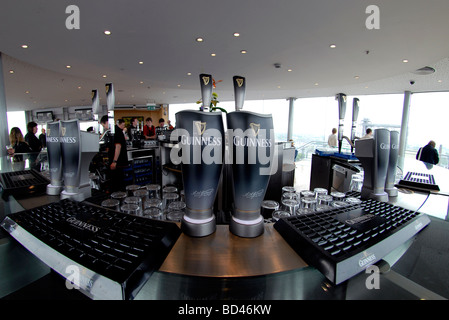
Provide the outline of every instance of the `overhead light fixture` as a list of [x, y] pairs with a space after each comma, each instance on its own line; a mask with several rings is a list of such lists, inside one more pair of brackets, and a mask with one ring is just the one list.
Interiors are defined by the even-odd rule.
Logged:
[[320, 84], [318, 83], [313, 84], [316, 86], [317, 86]]
[[248, 52], [245, 50], [241, 50], [240, 53], [245, 54]]
[[69, 65], [67, 65], [66, 68], [69, 69], [72, 67]]
[[9, 70], [10, 75], [11, 74], [14, 74], [14, 70]]
[[25, 49], [28, 48], [28, 45], [24, 44], [21, 46], [21, 47]]
[[211, 53], [211, 56], [214, 57], [217, 55], [215, 53]]
[[354, 79], [358, 80], [359, 78], [359, 76], [354, 76]]
[[188, 72], [187, 75], [190, 76], [193, 74], [190, 72]]
[[143, 61], [139, 61], [140, 66], [141, 65], [145, 63]]
[[232, 35], [235, 37], [239, 37], [240, 35], [240, 33], [236, 32]]
[[197, 37], [196, 40], [196, 42], [202, 42], [205, 40], [201, 37]]
[[294, 70], [290, 69], [287, 69], [288, 72], [292, 72]]
[[102, 75], [103, 78], [106, 78], [108, 76], [106, 75]]
[[111, 35], [111, 31], [107, 30], [105, 30], [104, 33], [106, 35]]
[[336, 45], [334, 44], [329, 45], [330, 48], [336, 48]]
[[407, 59], [403, 59], [402, 61], [403, 63], [407, 63], [410, 61]]

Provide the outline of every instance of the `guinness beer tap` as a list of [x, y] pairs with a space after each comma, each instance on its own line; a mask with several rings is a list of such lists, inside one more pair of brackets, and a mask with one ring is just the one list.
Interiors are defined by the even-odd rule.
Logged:
[[338, 148], [338, 152], [341, 153], [342, 145], [344, 134], [343, 135], [344, 127], [344, 122], [346, 110], [346, 104], [347, 98], [345, 94], [341, 93], [340, 93], [336, 95], [336, 100], [338, 101], [339, 113], [339, 117], [338, 136], [338, 140], [339, 144]]
[[60, 122], [60, 121], [47, 123], [47, 132], [46, 136], [47, 148], [47, 152], [49, 165], [50, 179], [50, 183], [47, 187], [46, 191], [48, 195], [59, 195], [63, 189], [62, 170], [62, 160], [60, 138]]
[[[224, 148], [224, 128], [221, 112], [207, 112], [186, 110], [176, 113], [176, 129], [172, 132], [171, 139], [178, 140], [182, 155], [181, 165], [186, 207], [185, 214], [182, 219], [181, 224], [181, 229], [185, 234], [196, 237], [202, 237], [212, 234], [216, 229], [216, 221], [213, 210], [213, 206], [217, 192], [223, 164]], [[179, 155], [170, 154], [173, 163], [178, 164], [174, 157]]]
[[[351, 141], [353, 145], [355, 143], [356, 135], [357, 122], [359, 111], [359, 100], [358, 98], [354, 98], [353, 101], [352, 118], [351, 137]], [[354, 149], [351, 145], [351, 153]]]
[[201, 74], [199, 75], [201, 88], [202, 104], [202, 111], [206, 111], [210, 107], [212, 96], [213, 84], [213, 80], [211, 75], [209, 74]]
[[105, 85], [107, 101], [107, 107], [108, 111], [113, 111], [115, 106], [115, 96], [113, 83], [106, 83]]
[[390, 131], [390, 150], [388, 166], [385, 185], [385, 191], [388, 193], [389, 197], [396, 197], [398, 194], [398, 190], [394, 187], [395, 183], [397, 164], [398, 159], [399, 143], [399, 132], [395, 131]]
[[245, 97], [246, 89], [246, 82], [244, 77], [238, 76], [234, 76], [233, 79], [234, 88], [235, 104], [235, 110], [238, 111], [242, 109], [243, 107]]
[[264, 232], [264, 225], [263, 218], [260, 211], [261, 205], [265, 195], [271, 172], [271, 168], [274, 152], [274, 144], [273, 123], [271, 115], [266, 115], [243, 111], [235, 111], [227, 114], [228, 134], [229, 149], [231, 162], [234, 206], [229, 227], [231, 232], [236, 235], [242, 237], [256, 237], [260, 235]]
[[388, 202], [388, 195], [385, 191], [386, 178], [390, 154], [390, 132], [386, 129], [375, 129], [373, 139], [364, 139], [356, 140], [355, 147], [355, 155], [360, 161], [364, 170], [364, 180], [361, 195], [362, 200], [370, 198], [380, 201]]
[[[224, 157], [224, 126], [221, 112], [203, 112], [210, 104], [212, 96], [212, 76], [207, 74], [200, 74], [200, 81], [203, 106], [202, 111], [193, 111], [187, 110], [176, 113], [176, 129], [172, 132], [171, 140], [178, 141], [182, 154], [181, 163], [186, 208], [185, 213], [181, 221], [181, 229], [185, 234], [196, 237], [202, 237], [212, 234], [216, 229], [216, 220], [213, 210], [213, 206], [217, 192], [222, 170]], [[171, 159], [173, 163], [178, 164], [179, 151], [175, 156], [172, 149]]]

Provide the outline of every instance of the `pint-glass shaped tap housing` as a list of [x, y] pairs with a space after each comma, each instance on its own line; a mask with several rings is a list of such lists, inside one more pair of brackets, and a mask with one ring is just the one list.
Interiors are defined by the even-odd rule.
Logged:
[[177, 164], [181, 163], [186, 206], [185, 213], [181, 222], [181, 228], [185, 234], [196, 237], [200, 237], [209, 235], [215, 232], [216, 226], [215, 218], [213, 210], [213, 206], [219, 183], [223, 165], [224, 147], [224, 128], [221, 112], [206, 112], [187, 110], [176, 113], [176, 130], [173, 131], [172, 138], [178, 140], [180, 149], [172, 149], [171, 159], [173, 163]]
[[272, 116], [244, 111], [236, 111], [227, 114], [228, 136], [229, 149], [232, 172], [234, 206], [230, 226], [230, 231], [234, 234], [243, 237], [255, 237], [261, 235], [264, 231], [263, 218], [260, 212], [261, 204], [264, 198], [270, 177], [274, 151], [274, 140]]

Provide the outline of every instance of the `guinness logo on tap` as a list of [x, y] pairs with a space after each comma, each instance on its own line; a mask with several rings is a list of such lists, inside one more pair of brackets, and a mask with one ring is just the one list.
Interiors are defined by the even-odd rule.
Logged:
[[260, 124], [250, 123], [250, 126], [253, 131], [255, 136], [257, 136], [259, 132], [260, 128]]
[[204, 85], [208, 85], [210, 80], [210, 77], [207, 76], [203, 76], [202, 78]]
[[206, 128], [206, 122], [196, 121], [194, 121], [194, 124], [197, 130], [198, 134], [198, 135], [202, 135], [204, 132]]
[[236, 78], [236, 82], [238, 86], [238, 87], [242, 87], [243, 83], [244, 83], [244, 79], [242, 78]]

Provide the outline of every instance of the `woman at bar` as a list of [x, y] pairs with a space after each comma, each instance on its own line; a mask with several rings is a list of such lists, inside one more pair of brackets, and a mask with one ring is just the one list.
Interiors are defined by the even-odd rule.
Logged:
[[13, 127], [10, 132], [9, 138], [10, 142], [10, 148], [8, 148], [8, 155], [13, 156], [14, 156], [14, 161], [23, 161], [23, 156], [21, 155], [13, 155], [16, 153], [27, 153], [32, 152], [31, 148], [25, 140], [21, 131], [19, 127]]

